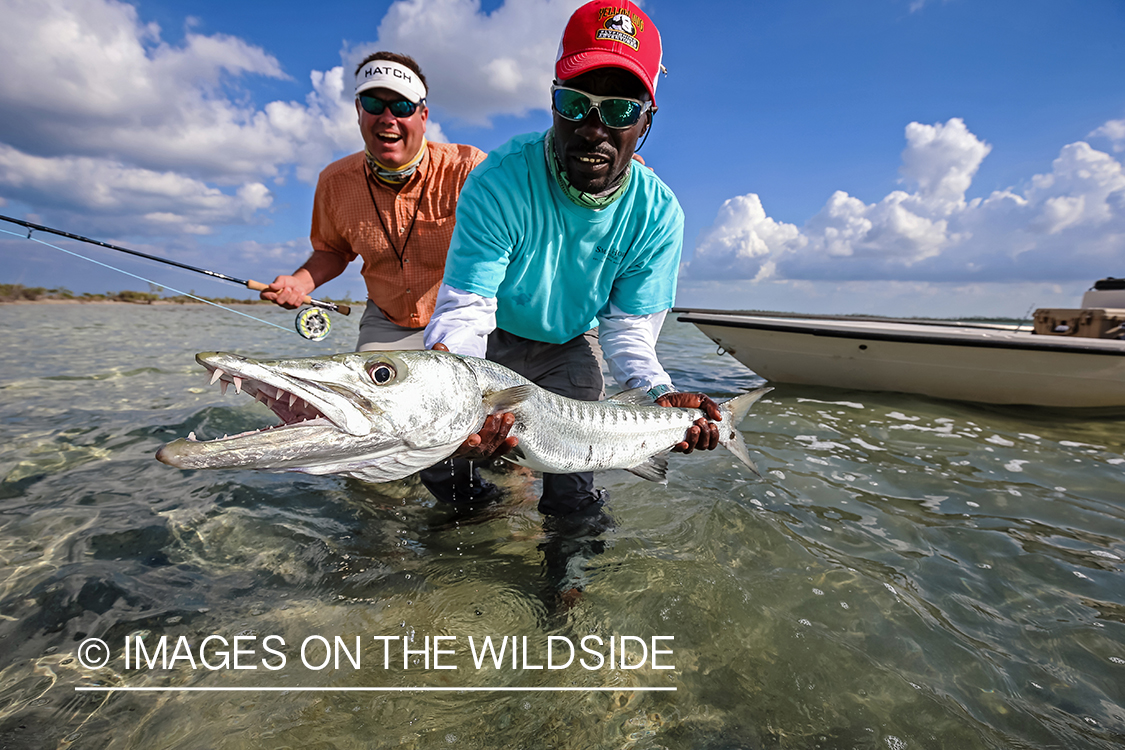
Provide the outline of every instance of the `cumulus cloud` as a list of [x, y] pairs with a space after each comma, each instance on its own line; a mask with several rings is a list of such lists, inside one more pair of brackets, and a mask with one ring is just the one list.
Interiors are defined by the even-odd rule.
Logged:
[[354, 56], [357, 62], [367, 53], [378, 49], [407, 50], [418, 60], [429, 82], [432, 101], [443, 110], [466, 121], [484, 125], [497, 115], [522, 115], [535, 108], [546, 108], [561, 32], [570, 16], [585, 0], [509, 0], [489, 14], [482, 14], [480, 0], [398, 0], [380, 23], [377, 42], [357, 46]]
[[[697, 243], [693, 259], [683, 267], [687, 279], [881, 280], [978, 282], [991, 280], [1038, 281], [1099, 278], [1119, 263], [1125, 240], [1125, 179], [1120, 162], [1082, 141], [1065, 146], [1049, 172], [1033, 176], [1024, 187], [997, 191], [984, 199], [965, 200], [973, 178], [992, 147], [975, 136], [959, 118], [941, 124], [908, 124], [900, 172], [906, 189], [894, 191], [873, 205], [838, 190], [821, 210], [802, 227], [773, 220], [766, 213], [756, 193], [729, 199]], [[1106, 124], [1106, 134], [1113, 134], [1113, 123]]]
[[704, 259], [706, 266], [692, 266], [698, 278], [707, 278], [713, 269], [718, 275], [713, 278], [731, 277], [757, 279], [773, 276], [775, 263], [772, 256], [799, 249], [809, 242], [796, 226], [776, 221], [767, 216], [759, 198], [755, 193], [728, 199], [720, 209], [716, 222], [697, 246], [695, 257]]
[[[310, 185], [330, 160], [362, 147], [351, 94], [354, 64], [373, 49], [410, 50], [426, 69], [434, 102], [448, 115], [480, 124], [492, 117], [546, 106], [559, 31], [580, 0], [511, 0], [489, 13], [482, 12], [479, 0], [397, 0], [379, 25], [378, 40], [341, 53], [345, 64], [326, 71], [295, 72], [309, 83], [303, 100], [253, 104], [247, 88], [255, 79], [294, 80], [271, 53], [234, 36], [195, 33], [196, 19], [185, 20], [186, 36], [176, 45], [165, 41], [157, 24], [144, 22], [137, 7], [120, 0], [0, 0], [0, 63], [6, 72], [0, 78], [0, 131], [0, 201], [22, 203], [58, 216], [90, 213], [100, 227], [113, 217], [131, 232], [212, 232], [218, 225], [256, 221], [273, 203], [269, 187], [293, 176]], [[438, 142], [446, 140], [440, 124], [431, 118], [427, 137]]]
[[1111, 142], [1113, 150], [1117, 152], [1125, 151], [1125, 119], [1109, 121], [1089, 134], [1087, 138], [1106, 138]]
[[0, 143], [0, 189], [28, 203], [65, 205], [70, 211], [87, 212], [98, 217], [103, 226], [119, 216], [129, 216], [137, 233], [182, 232], [192, 234], [209, 234], [213, 224], [248, 223], [257, 211], [269, 208], [272, 202], [270, 191], [261, 182], [247, 182], [228, 192], [171, 171], [160, 172], [128, 166], [110, 160], [87, 157], [64, 157], [46, 158], [27, 154]]
[[162, 42], [158, 26], [141, 22], [134, 6], [113, 0], [0, 0], [5, 26], [0, 34], [0, 56], [7, 72], [0, 79], [0, 107], [21, 116], [0, 119], [0, 140], [22, 151], [41, 156], [84, 156], [114, 159], [144, 169], [183, 171], [197, 178], [228, 184], [280, 176], [287, 165], [295, 165], [306, 179], [336, 149], [353, 146], [357, 141], [350, 101], [342, 97], [342, 70], [311, 73], [312, 90], [304, 102], [275, 101], [257, 110], [229, 86], [250, 75], [279, 79], [287, 78], [274, 56], [233, 36], [188, 34], [180, 47]]
[[89, 214], [98, 226], [111, 225], [112, 216], [134, 233], [210, 233], [218, 225], [254, 222], [273, 204], [268, 182], [285, 180], [291, 174], [309, 183], [337, 153], [361, 146], [350, 95], [346, 95], [343, 68], [308, 73], [309, 90], [303, 101], [274, 101], [256, 108], [242, 86], [253, 77], [288, 79], [275, 56], [232, 35], [188, 33], [178, 46], [164, 42], [158, 25], [142, 22], [135, 7], [117, 0], [0, 0], [0, 60], [5, 70], [0, 87], [0, 186], [5, 198], [62, 216]]

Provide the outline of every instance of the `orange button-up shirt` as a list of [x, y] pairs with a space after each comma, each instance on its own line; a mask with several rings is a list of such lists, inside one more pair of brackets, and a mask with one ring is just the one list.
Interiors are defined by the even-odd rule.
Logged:
[[[397, 191], [370, 175], [364, 152], [354, 153], [329, 165], [320, 174], [315, 196], [310, 237], [314, 251], [337, 253], [349, 263], [358, 256], [363, 258], [362, 272], [369, 297], [394, 324], [410, 328], [425, 327], [433, 312], [455, 221], [455, 210], [459, 193], [470, 171], [485, 158], [484, 152], [470, 145], [427, 143], [428, 153], [410, 179]], [[388, 232], [395, 245], [389, 244]]]

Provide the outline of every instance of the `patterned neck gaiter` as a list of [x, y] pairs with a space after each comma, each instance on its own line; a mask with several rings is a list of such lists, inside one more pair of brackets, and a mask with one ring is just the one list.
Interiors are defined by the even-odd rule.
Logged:
[[611, 204], [620, 198], [627, 188], [630, 181], [631, 171], [631, 166], [625, 170], [617, 184], [597, 194], [586, 193], [574, 187], [570, 182], [561, 164], [555, 146], [553, 128], [547, 131], [545, 139], [545, 157], [552, 175], [566, 197], [578, 206], [595, 210], [599, 210]]
[[396, 169], [387, 167], [378, 162], [370, 152], [365, 149], [365, 154], [368, 166], [375, 177], [388, 185], [397, 186], [407, 181], [415, 172], [425, 156], [427, 149], [427, 142], [424, 137], [419, 152], [408, 164]]

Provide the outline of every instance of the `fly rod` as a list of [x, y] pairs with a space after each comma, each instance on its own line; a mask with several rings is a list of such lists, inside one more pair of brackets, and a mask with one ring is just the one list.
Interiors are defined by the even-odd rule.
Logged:
[[[256, 291], [267, 289], [268, 285], [252, 280], [242, 280], [218, 272], [200, 268], [133, 250], [97, 240], [6, 216], [0, 214], [0, 219], [35, 231], [46, 232], [78, 241], [106, 248], [191, 271], [234, 283]], [[350, 314], [351, 309], [348, 305], [316, 300], [306, 295], [301, 302], [310, 306], [338, 312], [346, 316]]]

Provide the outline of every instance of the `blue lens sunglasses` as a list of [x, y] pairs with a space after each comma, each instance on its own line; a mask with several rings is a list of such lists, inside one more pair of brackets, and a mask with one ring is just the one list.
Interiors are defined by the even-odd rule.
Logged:
[[556, 84], [551, 87], [553, 109], [563, 118], [575, 122], [583, 121], [591, 110], [596, 109], [603, 124], [614, 129], [625, 129], [631, 127], [637, 123], [646, 110], [657, 111], [651, 102], [616, 96], [599, 96]]
[[392, 115], [398, 118], [407, 118], [413, 115], [419, 106], [424, 104], [427, 100], [423, 99], [416, 103], [403, 99], [388, 102], [371, 94], [361, 93], [357, 97], [363, 110], [374, 116], [382, 115], [385, 110], [389, 109]]

